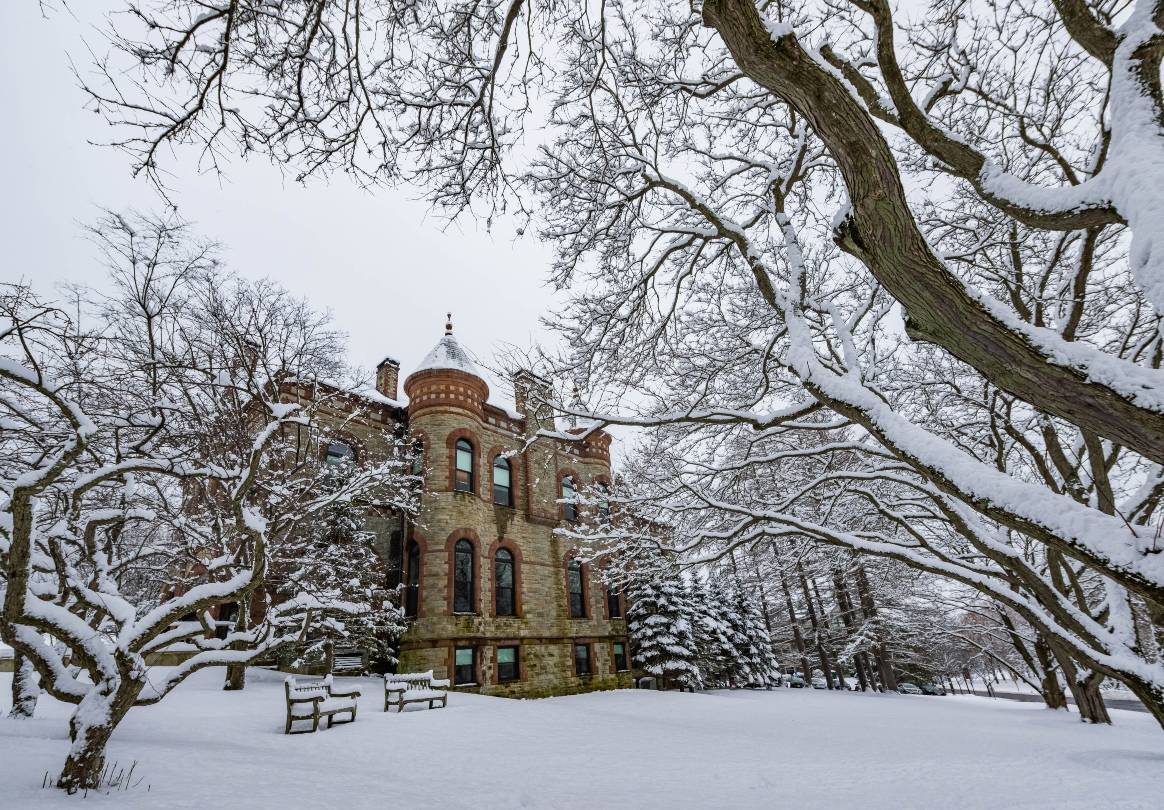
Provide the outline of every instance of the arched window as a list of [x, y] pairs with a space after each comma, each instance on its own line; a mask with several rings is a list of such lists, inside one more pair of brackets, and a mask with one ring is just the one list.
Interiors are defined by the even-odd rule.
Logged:
[[472, 543], [468, 540], [462, 539], [457, 541], [454, 550], [454, 600], [453, 609], [454, 613], [474, 613], [475, 574], [474, 551]]
[[418, 617], [419, 599], [420, 571], [421, 560], [419, 544], [414, 540], [410, 540], [407, 546], [406, 563], [405, 616], [411, 618]]
[[458, 439], [455, 445], [455, 477], [454, 490], [462, 492], [474, 492], [474, 452], [472, 444], [467, 439]]
[[566, 476], [562, 479], [561, 486], [561, 498], [563, 502], [562, 507], [563, 518], [568, 521], [573, 521], [577, 520], [578, 511], [577, 506], [575, 485], [572, 476]]
[[512, 506], [511, 471], [511, 464], [505, 457], [498, 455], [493, 462], [493, 500], [495, 504], [506, 506]]
[[574, 558], [567, 565], [567, 586], [570, 618], [586, 618], [582, 563]]
[[516, 616], [515, 581], [515, 564], [512, 552], [502, 547], [495, 553], [494, 564], [495, 612], [497, 616]]
[[341, 441], [332, 441], [328, 444], [325, 456], [325, 463], [332, 465], [338, 465], [346, 462], [350, 463], [355, 461], [355, 452], [353, 446]]

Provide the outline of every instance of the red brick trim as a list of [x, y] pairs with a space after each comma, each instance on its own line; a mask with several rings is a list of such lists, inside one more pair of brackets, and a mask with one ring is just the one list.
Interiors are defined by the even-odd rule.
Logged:
[[593, 613], [590, 602], [590, 565], [584, 562], [581, 563], [581, 577], [584, 615], [580, 617], [575, 617], [570, 614], [570, 601], [569, 574], [570, 562], [580, 554], [577, 549], [571, 549], [565, 556], [562, 569], [563, 573], [566, 599], [566, 616], [573, 620], [591, 619]]
[[482, 482], [481, 443], [475, 432], [467, 428], [459, 428], [450, 432], [445, 439], [448, 450], [448, 474], [447, 491], [455, 493], [456, 459], [456, 442], [461, 439], [466, 439], [469, 443], [473, 450], [473, 488], [469, 494], [480, 496]]
[[[521, 465], [521, 454], [506, 457], [510, 467], [510, 503], [508, 508], [512, 508], [516, 510], [520, 508], [519, 483], [522, 479], [519, 473]], [[511, 450], [501, 445], [493, 445], [484, 455], [484, 460], [487, 465], [489, 481], [483, 487], [484, 497], [492, 504], [497, 505], [493, 499], [493, 465], [497, 457]]]
[[515, 542], [506, 538], [499, 538], [488, 549], [487, 563], [489, 567], [490, 579], [489, 598], [490, 602], [486, 614], [498, 618], [515, 618], [507, 616], [499, 616], [496, 612], [496, 592], [495, 559], [497, 551], [503, 548], [511, 552], [513, 556], [514, 572], [514, 593], [515, 617], [520, 619], [523, 615], [522, 586], [522, 571], [523, 567], [521, 549]]
[[407, 550], [410, 542], [416, 542], [418, 548], [420, 561], [417, 591], [417, 614], [415, 618], [420, 619], [424, 614], [424, 593], [425, 563], [427, 551], [427, 541], [422, 533], [414, 529], [404, 547], [404, 552], [402, 556], [403, 581], [407, 584], [408, 578], [407, 563], [408, 557]]
[[461, 528], [451, 533], [446, 540], [447, 562], [447, 610], [449, 615], [454, 615], [455, 581], [455, 551], [458, 541], [463, 539], [469, 541], [473, 549], [474, 569], [472, 601], [472, 614], [481, 615], [480, 601], [482, 570], [480, 549], [481, 543], [478, 535], [473, 529]]
[[318, 439], [317, 460], [321, 463], [325, 462], [328, 446], [333, 441], [343, 442], [352, 448], [354, 455], [354, 463], [358, 465], [364, 461], [367, 453], [366, 445], [349, 432], [340, 430], [322, 431]]

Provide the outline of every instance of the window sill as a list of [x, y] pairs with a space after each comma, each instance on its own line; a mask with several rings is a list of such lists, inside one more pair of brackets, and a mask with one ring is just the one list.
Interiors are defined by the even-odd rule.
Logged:
[[481, 684], [477, 682], [470, 682], [466, 683], [462, 683], [454, 684], [454, 688], [463, 687], [479, 687]]
[[457, 616], [474, 617], [482, 615], [477, 612], [460, 612], [454, 611], [451, 615], [455, 617]]

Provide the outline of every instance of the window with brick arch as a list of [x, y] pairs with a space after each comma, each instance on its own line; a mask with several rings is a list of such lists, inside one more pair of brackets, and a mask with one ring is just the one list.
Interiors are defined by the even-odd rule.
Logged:
[[512, 475], [510, 462], [505, 457], [498, 455], [493, 462], [493, 502], [498, 505], [507, 506], [513, 506], [512, 493]]
[[458, 439], [455, 445], [455, 469], [454, 490], [460, 492], [473, 492], [475, 475], [474, 462], [474, 451], [473, 446], [467, 439]]
[[512, 552], [503, 548], [497, 551], [494, 558], [495, 610], [497, 616], [516, 616], [515, 586], [515, 561]]
[[453, 609], [454, 613], [474, 613], [473, 597], [475, 590], [475, 573], [474, 551], [472, 543], [466, 539], [457, 540], [454, 550], [454, 598]]
[[567, 584], [570, 618], [586, 618], [585, 596], [582, 564], [577, 560], [570, 560], [567, 566]]
[[406, 557], [405, 613], [406, 617], [413, 618], [418, 617], [421, 555], [419, 545], [415, 540], [411, 540], [408, 545]]
[[564, 520], [573, 522], [577, 520], [578, 514], [578, 510], [576, 498], [577, 494], [575, 484], [572, 476], [566, 476], [562, 479], [561, 486], [562, 512]]

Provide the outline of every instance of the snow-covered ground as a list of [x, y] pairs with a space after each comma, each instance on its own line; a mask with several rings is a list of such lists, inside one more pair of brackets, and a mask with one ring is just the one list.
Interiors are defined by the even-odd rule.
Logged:
[[[134, 710], [115, 735], [109, 755], [126, 765], [136, 760], [143, 783], [127, 792], [89, 798], [85, 806], [144, 808], [385, 808], [818, 808], [935, 808], [939, 807], [1158, 808], [1164, 791], [1164, 734], [1147, 715], [1115, 710], [1113, 727], [1084, 727], [1071, 716], [1028, 704], [971, 697], [931, 697], [790, 690], [688, 694], [628, 690], [525, 702], [453, 693], [447, 709], [383, 714], [375, 681], [366, 678], [359, 721], [311, 735], [284, 737], [282, 685], [277, 674], [254, 670], [244, 693], [221, 692], [221, 672], [201, 672], [157, 706]], [[0, 805], [14, 808], [75, 807], [75, 801], [40, 787], [45, 772], [58, 770], [65, 751], [67, 707], [43, 696], [35, 720], [0, 722]], [[0, 694], [8, 695], [10, 674], [2, 674]]]

